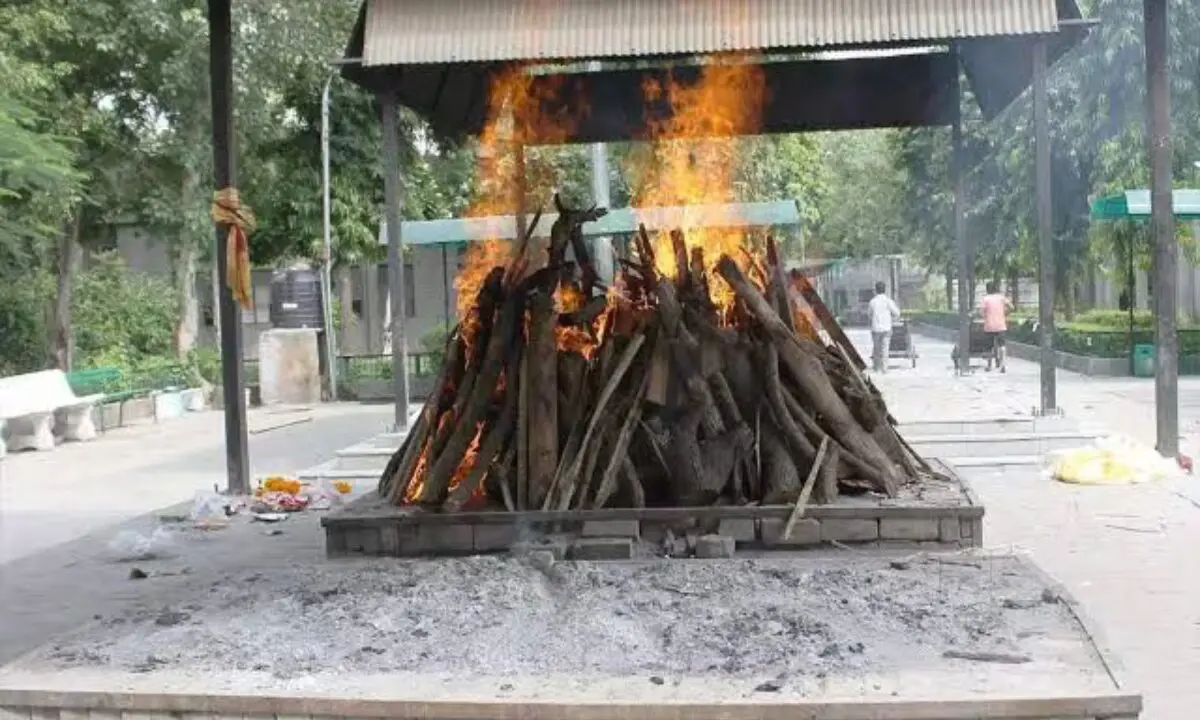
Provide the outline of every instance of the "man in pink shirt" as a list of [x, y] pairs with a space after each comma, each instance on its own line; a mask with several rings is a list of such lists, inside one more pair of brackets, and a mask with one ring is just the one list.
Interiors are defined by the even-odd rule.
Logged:
[[983, 329], [991, 341], [993, 350], [992, 357], [988, 357], [987, 370], [991, 371], [993, 356], [1002, 374], [1006, 372], [1005, 357], [1005, 335], [1007, 328], [1006, 313], [1014, 307], [1005, 294], [1000, 293], [998, 285], [995, 281], [990, 281], [986, 287], [987, 293], [981, 301], [980, 312], [983, 322]]

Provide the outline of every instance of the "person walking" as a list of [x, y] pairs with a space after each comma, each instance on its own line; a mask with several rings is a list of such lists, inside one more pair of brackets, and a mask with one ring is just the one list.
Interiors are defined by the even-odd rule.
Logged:
[[992, 352], [988, 359], [986, 370], [990, 371], [994, 360], [998, 366], [1001, 373], [1006, 373], [1006, 348], [1007, 312], [1013, 309], [1013, 305], [1006, 295], [999, 292], [999, 286], [997, 282], [991, 281], [986, 284], [986, 295], [981, 299], [980, 312], [983, 322], [983, 328], [991, 343]]
[[886, 373], [891, 334], [894, 321], [899, 319], [901, 314], [897, 305], [886, 293], [886, 284], [878, 281], [875, 285], [875, 295], [868, 305], [868, 316], [873, 345], [872, 358], [873, 369], [877, 372]]

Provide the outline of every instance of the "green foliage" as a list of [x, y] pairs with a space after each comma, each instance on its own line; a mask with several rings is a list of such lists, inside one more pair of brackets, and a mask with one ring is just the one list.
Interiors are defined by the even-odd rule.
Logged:
[[0, 377], [26, 372], [42, 367], [45, 359], [45, 346], [48, 333], [46, 322], [48, 303], [53, 291], [53, 278], [46, 272], [40, 271], [27, 274], [22, 282], [0, 282], [0, 336], [4, 337], [0, 345]]
[[[1128, 329], [1130, 322], [1130, 315], [1128, 311], [1105, 309], [1094, 309], [1078, 314], [1072, 324], [1078, 327], [1089, 327], [1109, 329]], [[1154, 328], [1154, 316], [1150, 311], [1142, 310], [1135, 310], [1133, 314], [1133, 323], [1135, 328], [1150, 329]]]
[[150, 358], [169, 357], [173, 351], [173, 333], [176, 309], [172, 291], [168, 284], [153, 277], [131, 272], [114, 252], [99, 254], [91, 268], [81, 275], [75, 292], [73, 312], [79, 367], [134, 367]]
[[[1093, 197], [1148, 185], [1148, 164], [1145, 139], [1143, 9], [1139, 0], [1089, 0], [1083, 3], [1084, 15], [1099, 20], [1082, 44], [1052, 67], [1048, 84], [1055, 267], [1063, 307], [1071, 307], [1070, 286], [1090, 264], [1123, 280], [1130, 246], [1137, 266], [1149, 268], [1149, 250], [1143, 225], [1131, 223], [1091, 223], [1088, 208]], [[1035, 268], [1033, 154], [1030, 93], [1025, 94], [993, 121], [984, 122], [973, 100], [964, 97], [963, 128], [967, 162], [966, 193], [967, 233], [978, 254], [975, 272], [989, 277], [1015, 271], [1030, 272]], [[895, 133], [892, 145], [893, 162], [906, 176], [906, 225], [911, 239], [905, 249], [930, 268], [941, 269], [954, 266], [949, 132], [943, 129], [919, 129]], [[1175, 183], [1194, 186], [1198, 176], [1192, 164], [1200, 147], [1200, 50], [1194, 39], [1200, 32], [1200, 3], [1176, 3], [1171, 6], [1170, 51]], [[1186, 253], [1195, 258], [1200, 252], [1186, 227], [1181, 224], [1178, 235]]]
[[908, 236], [905, 224], [905, 174], [893, 164], [889, 153], [892, 133], [880, 131], [827, 133], [819, 137], [823, 183], [816, 198], [814, 236], [825, 256], [867, 258], [877, 255], [898, 253], [906, 249]]

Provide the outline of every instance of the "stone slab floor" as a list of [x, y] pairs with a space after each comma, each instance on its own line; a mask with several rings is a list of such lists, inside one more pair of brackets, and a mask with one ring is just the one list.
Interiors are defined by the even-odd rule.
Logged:
[[[1146, 693], [1145, 719], [1182, 720], [1200, 717], [1200, 548], [1200, 479], [1192, 478], [1160, 484], [1113, 487], [1076, 487], [1049, 480], [1036, 467], [971, 470], [964, 472], [986, 504], [985, 545], [1029, 552], [1038, 564], [1065, 583], [1102, 628], [1113, 650], [1122, 659], [1132, 686]], [[875, 378], [898, 419], [995, 417], [1029, 414], [1039, 399], [1038, 367], [1032, 363], [1011, 359], [1008, 374], [978, 372], [966, 378], [954, 378], [949, 344], [918, 336], [919, 365], [915, 370], [895, 359], [886, 375]], [[1154, 444], [1153, 380], [1089, 378], [1060, 370], [1058, 400], [1066, 415], [1091, 430], [1123, 433]], [[1183, 448], [1195, 457], [1200, 437], [1200, 381], [1187, 377], [1181, 382], [1180, 411]], [[856, 344], [869, 353], [869, 338], [863, 333], [853, 333]]]

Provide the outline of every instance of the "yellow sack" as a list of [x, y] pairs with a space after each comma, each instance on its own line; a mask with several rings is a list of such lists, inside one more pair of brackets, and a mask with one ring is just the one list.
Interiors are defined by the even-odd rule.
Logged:
[[1179, 474], [1180, 470], [1174, 460], [1163, 458], [1155, 450], [1127, 437], [1116, 436], [1098, 439], [1093, 446], [1062, 451], [1049, 455], [1047, 469], [1053, 478], [1065, 483], [1092, 485], [1131, 484], [1156, 481]]

